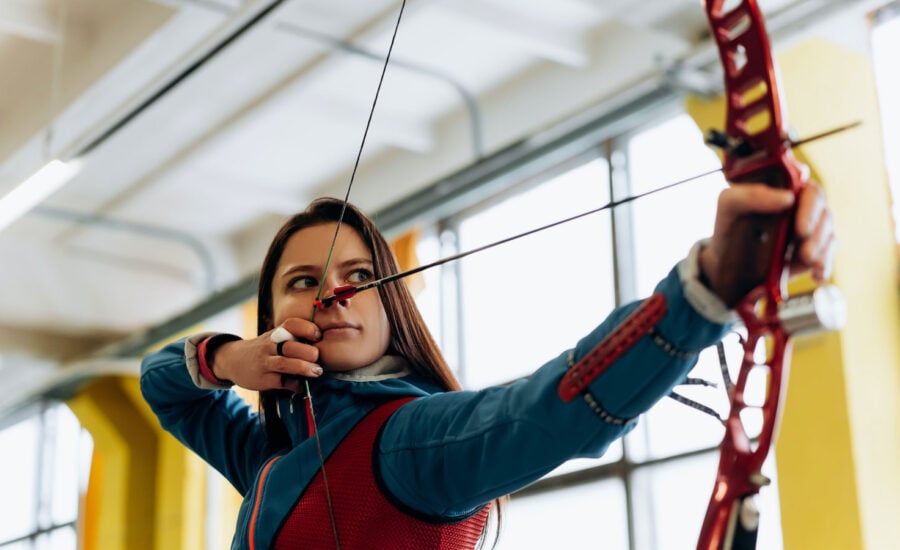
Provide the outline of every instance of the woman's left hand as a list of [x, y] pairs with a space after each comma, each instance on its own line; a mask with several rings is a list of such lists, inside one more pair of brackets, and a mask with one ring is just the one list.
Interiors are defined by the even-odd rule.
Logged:
[[[748, 183], [731, 186], [722, 192], [719, 197], [714, 233], [710, 243], [700, 252], [700, 268], [710, 284], [712, 290], [722, 296], [721, 288], [729, 283], [723, 280], [722, 274], [725, 270], [722, 261], [728, 248], [733, 245], [728, 239], [731, 227], [739, 217], [749, 214], [773, 214], [785, 211], [794, 205], [795, 197], [792, 191], [772, 188], [764, 184]], [[792, 273], [809, 271], [814, 279], [820, 282], [830, 278], [837, 241], [833, 231], [833, 216], [825, 200], [824, 192], [817, 184], [811, 183], [803, 188], [799, 195], [795, 220], [795, 251], [791, 268]]]

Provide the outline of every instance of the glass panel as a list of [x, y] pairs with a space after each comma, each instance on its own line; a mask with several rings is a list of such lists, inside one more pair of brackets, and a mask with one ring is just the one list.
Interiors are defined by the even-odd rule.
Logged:
[[[505, 382], [528, 374], [548, 360], [574, 345], [578, 338], [592, 329], [612, 308], [614, 303], [610, 225], [608, 211], [577, 220], [464, 259], [461, 264], [465, 385], [471, 388]], [[607, 161], [598, 158], [524, 193], [519, 194], [462, 221], [459, 232], [461, 250], [467, 250], [609, 203]]]
[[0, 541], [21, 537], [36, 529], [36, 494], [39, 457], [38, 451], [40, 428], [40, 416], [34, 416], [0, 432], [0, 449], [4, 449], [0, 456], [0, 485], [3, 489], [0, 494]]
[[881, 112], [881, 122], [884, 135], [884, 158], [891, 184], [891, 193], [894, 199], [894, 225], [895, 237], [900, 243], [900, 186], [900, 137], [900, 86], [900, 68], [897, 64], [897, 53], [900, 49], [900, 17], [895, 17], [877, 26], [872, 32], [872, 60], [875, 70], [875, 79], [878, 89], [879, 108]]
[[[655, 286], [689, 250], [696, 240], [711, 236], [718, 194], [726, 185], [722, 174], [715, 174], [657, 194], [632, 202], [635, 249], [635, 264], [637, 272], [636, 289], [640, 296], [651, 294]], [[632, 137], [628, 147], [630, 178], [633, 193], [638, 194], [721, 166], [717, 157], [704, 143], [702, 134], [689, 116], [682, 115]]]
[[884, 153], [894, 199], [893, 205], [895, 225], [895, 238], [900, 242], [900, 98], [900, 68], [895, 57], [900, 48], [900, 17], [895, 17], [874, 28], [872, 35], [872, 46], [874, 69], [877, 85], [884, 137]]
[[522, 550], [535, 549], [551, 549], [602, 548], [606, 550], [628, 550], [627, 508], [624, 485], [620, 479], [608, 479], [542, 494], [525, 497], [512, 497], [503, 520], [503, 528], [498, 548]]
[[[633, 501], [635, 508], [635, 520], [636, 548], [640, 550], [676, 550], [695, 547], [703, 521], [716, 474], [718, 452], [710, 453], [667, 462], [639, 469], [633, 476]], [[773, 479], [773, 484], [762, 489], [758, 499], [761, 518], [757, 547], [775, 550], [783, 548], [777, 493], [777, 483]], [[763, 470], [768, 473], [774, 472], [773, 463], [769, 459]]]
[[38, 550], [76, 550], [77, 546], [77, 538], [75, 528], [66, 526], [52, 531], [39, 537], [36, 542], [35, 548]]
[[90, 472], [93, 459], [93, 440], [89, 432], [85, 429], [81, 429], [79, 443], [79, 468], [78, 472], [79, 482], [79, 495], [85, 495], [87, 491], [90, 479]]
[[80, 423], [70, 409], [64, 405], [58, 405], [48, 412], [55, 417], [55, 452], [52, 458], [51, 521], [54, 526], [71, 522], [77, 520], [79, 498], [80, 462], [83, 458], [80, 453], [81, 433]]
[[[419, 291], [414, 294], [417, 305], [432, 335], [440, 347], [444, 344], [440, 341], [441, 329], [441, 313], [440, 302], [441, 298], [440, 277], [441, 268], [433, 268], [420, 273], [422, 284]], [[440, 246], [437, 237], [433, 234], [422, 233], [416, 246], [416, 252], [420, 265], [425, 265], [440, 259]]]

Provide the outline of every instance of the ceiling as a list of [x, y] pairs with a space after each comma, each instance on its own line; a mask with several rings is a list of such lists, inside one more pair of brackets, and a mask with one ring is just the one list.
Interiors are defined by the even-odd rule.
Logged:
[[[0, 383], [9, 389], [23, 380], [39, 380], [94, 353], [98, 348], [162, 323], [255, 273], [276, 226], [319, 195], [343, 196], [351, 174], [399, 8], [393, 0], [0, 0], [0, 169], [0, 197], [52, 159], [77, 160], [81, 168], [67, 184], [0, 233]], [[370, 212], [393, 205], [406, 196], [515, 142], [579, 115], [613, 108], [637, 88], [693, 81], [702, 89], [711, 75], [671, 69], [711, 62], [704, 14], [697, 0], [411, 0], [405, 9], [350, 199]], [[764, 11], [785, 37], [836, 10], [868, 3], [819, 0], [759, 0]]]

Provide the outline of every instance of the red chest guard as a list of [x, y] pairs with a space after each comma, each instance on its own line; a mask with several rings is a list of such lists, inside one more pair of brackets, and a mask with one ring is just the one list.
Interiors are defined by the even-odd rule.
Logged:
[[[326, 461], [326, 469], [341, 549], [353, 550], [358, 549], [376, 550], [471, 549], [475, 547], [484, 528], [490, 507], [486, 506], [469, 519], [454, 523], [433, 523], [414, 517], [399, 509], [382, 494], [376, 482], [373, 465], [374, 447], [379, 431], [393, 412], [413, 398], [392, 401], [373, 410], [351, 431]], [[275, 550], [303, 549], [332, 550], [336, 547], [325, 494], [325, 487], [320, 470], [313, 479], [290, 514], [276, 537]]]

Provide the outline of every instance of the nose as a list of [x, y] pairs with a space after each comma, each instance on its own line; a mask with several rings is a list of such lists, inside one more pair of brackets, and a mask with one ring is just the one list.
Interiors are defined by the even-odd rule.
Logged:
[[328, 289], [326, 287], [325, 297], [316, 302], [316, 307], [322, 309], [330, 308], [335, 302], [344, 307], [348, 306], [349, 300], [356, 292], [356, 287], [349, 285], [344, 285]]

